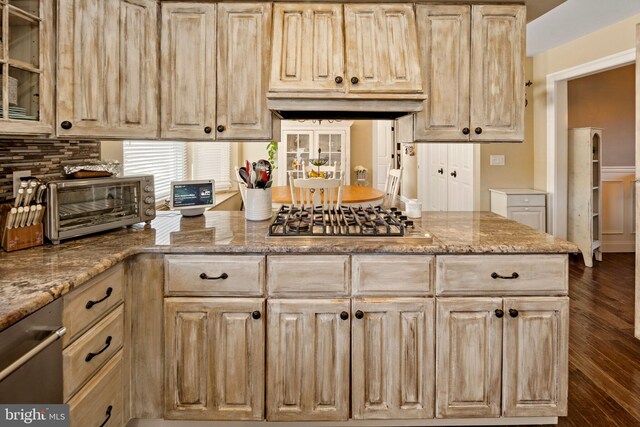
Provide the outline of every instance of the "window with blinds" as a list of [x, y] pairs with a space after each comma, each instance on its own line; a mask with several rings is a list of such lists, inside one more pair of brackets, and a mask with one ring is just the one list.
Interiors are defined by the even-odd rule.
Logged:
[[151, 141], [125, 141], [123, 145], [123, 163], [125, 175], [134, 175], [149, 174], [154, 175], [156, 202], [160, 202], [170, 197], [170, 182], [179, 180], [200, 179], [214, 179], [216, 191], [231, 189], [231, 148], [230, 143]]

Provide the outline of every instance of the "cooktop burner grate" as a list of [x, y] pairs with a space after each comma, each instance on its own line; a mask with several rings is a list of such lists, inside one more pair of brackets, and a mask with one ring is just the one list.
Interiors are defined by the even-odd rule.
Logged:
[[387, 210], [379, 206], [358, 207], [342, 206], [331, 209], [325, 209], [316, 206], [306, 207], [299, 207], [282, 205], [269, 229], [269, 236], [297, 236], [301, 237], [318, 236], [330, 236], [355, 237], [370, 236], [375, 237], [398, 236], [405, 236], [407, 230], [415, 230], [414, 222], [410, 220], [394, 207]]

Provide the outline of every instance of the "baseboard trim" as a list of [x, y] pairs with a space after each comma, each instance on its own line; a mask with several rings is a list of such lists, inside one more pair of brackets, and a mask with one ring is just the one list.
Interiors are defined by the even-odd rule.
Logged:
[[603, 253], [630, 253], [635, 252], [635, 241], [615, 242], [609, 242], [603, 241], [602, 244], [601, 249]]

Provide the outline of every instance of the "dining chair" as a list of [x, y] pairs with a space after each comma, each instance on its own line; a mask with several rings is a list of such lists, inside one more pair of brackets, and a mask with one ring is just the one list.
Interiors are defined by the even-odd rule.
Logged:
[[[338, 178], [339, 170], [337, 167], [337, 161], [334, 161], [333, 165], [328, 165], [320, 166], [319, 173], [324, 173], [326, 178]], [[313, 175], [312, 171], [317, 174], [318, 170], [318, 167], [304, 161], [302, 162], [303, 178], [311, 178], [318, 177]], [[340, 178], [342, 178], [342, 174], [340, 174]]]
[[342, 180], [339, 178], [329, 178], [325, 179], [315, 178], [292, 179], [290, 184], [291, 192], [292, 204], [296, 206], [322, 206], [325, 208], [330, 208], [339, 207], [342, 203]]
[[384, 189], [385, 197], [390, 205], [393, 205], [399, 193], [401, 178], [402, 180], [403, 166], [398, 169], [388, 169]]

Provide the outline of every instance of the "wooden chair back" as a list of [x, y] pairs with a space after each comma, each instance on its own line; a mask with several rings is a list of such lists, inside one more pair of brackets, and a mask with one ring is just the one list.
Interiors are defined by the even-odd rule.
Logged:
[[291, 179], [292, 201], [294, 205], [315, 206], [322, 206], [325, 208], [332, 208], [340, 206], [342, 202], [342, 180], [339, 178], [324, 179], [320, 178], [310, 178], [306, 179]]
[[403, 168], [401, 167], [398, 169], [388, 169], [385, 185], [385, 198], [387, 198], [389, 203], [392, 204], [396, 201], [395, 200], [399, 193], [401, 179], [402, 177]]

